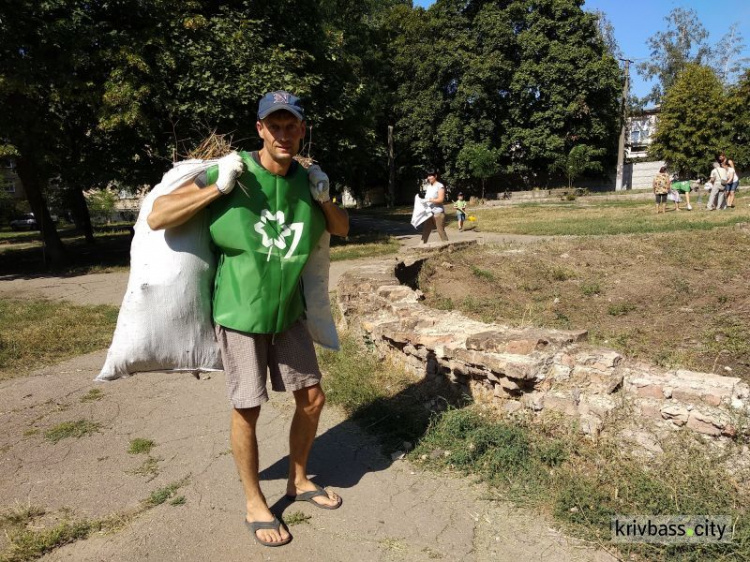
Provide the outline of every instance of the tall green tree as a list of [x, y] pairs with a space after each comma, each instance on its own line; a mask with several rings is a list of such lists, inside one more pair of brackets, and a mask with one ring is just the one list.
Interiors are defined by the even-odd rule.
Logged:
[[434, 164], [442, 168], [449, 180], [462, 181], [462, 173], [456, 166], [461, 149], [469, 143], [485, 144], [499, 151], [501, 172], [512, 173], [524, 170], [538, 174], [535, 184], [546, 183], [556, 174], [554, 164], [578, 142], [605, 148], [605, 160], [615, 158], [619, 115], [620, 70], [598, 30], [598, 16], [583, 11], [578, 0], [544, 0], [482, 1], [438, 0], [428, 11], [417, 10], [410, 18], [403, 18], [400, 50], [394, 62], [394, 71], [400, 81], [397, 132], [402, 155], [417, 165]]
[[456, 165], [457, 168], [463, 168], [467, 170], [470, 178], [479, 178], [481, 185], [481, 198], [485, 199], [485, 192], [486, 180], [497, 174], [500, 170], [499, 158], [500, 154], [496, 149], [493, 149], [486, 144], [481, 144], [472, 142], [465, 145], [458, 154]]
[[725, 147], [730, 131], [731, 125], [725, 112], [725, 101], [722, 84], [714, 71], [710, 68], [695, 64], [688, 64], [678, 76], [664, 98], [653, 142], [649, 148], [649, 155], [666, 161], [668, 165], [682, 175], [688, 177], [709, 176], [710, 164], [718, 150]]
[[737, 23], [729, 25], [726, 32], [721, 35], [713, 45], [710, 40], [710, 33], [713, 29], [707, 30], [699, 19], [695, 10], [678, 7], [672, 10], [665, 18], [667, 25], [666, 30], [657, 32], [647, 40], [650, 50], [650, 59], [637, 65], [638, 72], [648, 80], [657, 79], [651, 91], [641, 102], [646, 103], [659, 103], [675, 82], [678, 76], [691, 64], [710, 66], [723, 84], [730, 84], [747, 66], [749, 60], [741, 55], [745, 45]]

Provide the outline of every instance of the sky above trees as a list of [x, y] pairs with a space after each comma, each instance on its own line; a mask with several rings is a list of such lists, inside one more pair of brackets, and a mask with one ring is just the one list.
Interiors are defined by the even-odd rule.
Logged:
[[[630, 0], [626, 2], [615, 0], [586, 0], [584, 9], [591, 11], [603, 11], [614, 27], [616, 39], [625, 57], [634, 60], [636, 64], [649, 58], [647, 39], [657, 32], [666, 29], [667, 23], [664, 18], [675, 8], [695, 9], [701, 22], [710, 34], [710, 43], [714, 44], [727, 32], [733, 23], [737, 23], [740, 31], [743, 35], [745, 46], [742, 56], [750, 58], [750, 3], [746, 0], [725, 0], [718, 4], [712, 0], [677, 1], [673, 0]], [[639, 97], [647, 96], [654, 82], [645, 80], [633, 70], [631, 74], [632, 94]], [[414, 6], [430, 7], [435, 0], [414, 0]]]

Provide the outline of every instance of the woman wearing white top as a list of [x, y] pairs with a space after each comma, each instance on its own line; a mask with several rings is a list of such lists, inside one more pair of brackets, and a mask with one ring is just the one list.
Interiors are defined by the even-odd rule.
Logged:
[[714, 210], [720, 208], [724, 205], [725, 186], [728, 176], [727, 172], [719, 162], [715, 161], [710, 175], [709, 182], [713, 185], [709, 196], [707, 206], [707, 210]]
[[432, 230], [436, 228], [442, 241], [447, 242], [448, 238], [444, 230], [445, 214], [443, 204], [445, 200], [445, 188], [443, 184], [437, 181], [438, 173], [430, 169], [427, 173], [427, 180], [429, 184], [426, 190], [425, 201], [429, 206], [433, 215], [430, 219], [426, 220], [423, 224], [422, 243], [427, 243]]

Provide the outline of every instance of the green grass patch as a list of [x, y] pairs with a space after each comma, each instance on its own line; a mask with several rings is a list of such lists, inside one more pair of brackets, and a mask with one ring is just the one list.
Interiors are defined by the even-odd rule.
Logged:
[[704, 211], [697, 204], [697, 194], [693, 194], [691, 202], [695, 210], [691, 212], [671, 212], [656, 216], [652, 199], [592, 200], [582, 199], [567, 203], [550, 202], [513, 204], [509, 206], [478, 209], [474, 212], [481, 223], [484, 232], [553, 236], [566, 235], [587, 236], [692, 231], [705, 231], [720, 227], [734, 226], [735, 222], [750, 221], [750, 209], [747, 205], [748, 199], [740, 191], [736, 208], [721, 213]]
[[175, 506], [185, 505], [187, 501], [186, 497], [181, 495], [176, 497], [169, 502], [170, 505]]
[[331, 247], [330, 252], [330, 257], [331, 261], [341, 261], [359, 259], [394, 254], [398, 252], [400, 247], [398, 241], [390, 237], [374, 236], [364, 236], [364, 235], [349, 238]]
[[611, 305], [607, 308], [607, 313], [611, 316], [624, 316], [637, 309], [634, 305], [629, 303], [619, 303]]
[[44, 432], [44, 436], [46, 440], [51, 442], [56, 443], [64, 439], [73, 438], [80, 438], [98, 432], [103, 425], [99, 423], [84, 419], [74, 421], [64, 422], [51, 428]]
[[149, 454], [151, 450], [155, 445], [154, 441], [149, 439], [141, 438], [134, 438], [129, 443], [128, 453], [132, 455], [139, 454]]
[[31, 300], [0, 299], [0, 380], [27, 374], [35, 368], [56, 363], [70, 357], [85, 354], [98, 349], [106, 348], [110, 343], [117, 319], [118, 309], [112, 306], [78, 306], [63, 302]]
[[322, 379], [328, 402], [339, 405], [364, 429], [379, 436], [387, 453], [402, 449], [404, 442], [415, 443], [428, 427], [431, 411], [424, 404], [435, 400], [435, 407], [442, 407], [450, 401], [458, 401], [461, 397], [456, 395], [450, 386], [439, 386], [444, 383], [441, 376], [439, 383], [432, 385], [420, 377], [416, 378], [393, 366], [389, 362], [380, 360], [348, 334], [342, 334], [340, 353], [319, 349], [320, 366], [328, 375]]
[[93, 388], [86, 394], [80, 398], [80, 402], [89, 402], [101, 400], [105, 396], [102, 390], [98, 388]]
[[602, 290], [600, 284], [597, 282], [584, 282], [581, 286], [581, 291], [584, 296], [592, 296], [596, 295], [601, 294]]
[[301, 524], [307, 524], [312, 517], [300, 511], [294, 511], [284, 516], [284, 521], [287, 526], [293, 526]]
[[473, 275], [478, 278], [489, 281], [494, 281], [495, 278], [493, 273], [490, 271], [476, 267], [477, 266], [471, 266], [471, 270]]
[[475, 407], [450, 411], [434, 418], [425, 436], [412, 456], [429, 468], [450, 470], [479, 477], [490, 484], [498, 495], [519, 503], [535, 505], [550, 512], [570, 531], [592, 541], [605, 542], [610, 540], [610, 520], [613, 515], [730, 514], [737, 522], [735, 541], [727, 545], [676, 546], [642, 545], [625, 545], [620, 549], [626, 560], [630, 556], [648, 556], [648, 560], [723, 560], [746, 559], [750, 554], [750, 523], [747, 518], [750, 502], [747, 487], [740, 486], [747, 474], [729, 473], [726, 466], [727, 456], [707, 450], [688, 435], [676, 435], [674, 440], [664, 444], [664, 453], [646, 463], [630, 455], [613, 442], [592, 443], [573, 433], [555, 435], [538, 424], [515, 420], [511, 423], [496, 419]]

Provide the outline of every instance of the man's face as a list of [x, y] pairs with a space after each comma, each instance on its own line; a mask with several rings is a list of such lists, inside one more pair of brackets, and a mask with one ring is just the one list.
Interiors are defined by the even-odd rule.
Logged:
[[430, 184], [434, 184], [436, 180], [436, 176], [433, 174], [429, 174], [428, 176], [427, 174], [427, 179]]
[[281, 110], [271, 114], [261, 121], [256, 122], [257, 131], [263, 141], [265, 151], [276, 161], [280, 163], [288, 163], [299, 152], [301, 143], [304, 138], [306, 129], [305, 122], [301, 121], [289, 112]]

